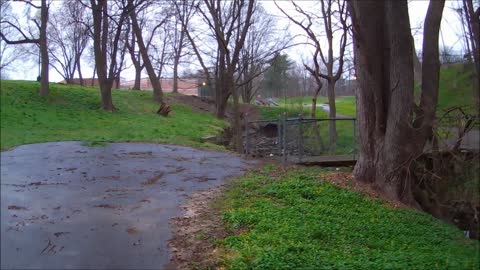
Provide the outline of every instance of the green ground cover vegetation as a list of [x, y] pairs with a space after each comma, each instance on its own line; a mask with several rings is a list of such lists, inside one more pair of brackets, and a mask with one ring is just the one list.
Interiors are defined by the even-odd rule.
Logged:
[[336, 186], [322, 179], [323, 170], [310, 168], [293, 169], [285, 173], [279, 173], [280, 169], [268, 164], [262, 171], [252, 172], [233, 182], [224, 196], [215, 203], [223, 216], [229, 236], [217, 242], [219, 249], [223, 251], [219, 261], [228, 269], [479, 269], [479, 241], [466, 239], [462, 231], [427, 214], [414, 210], [393, 208], [380, 199], [368, 198], [349, 189]]

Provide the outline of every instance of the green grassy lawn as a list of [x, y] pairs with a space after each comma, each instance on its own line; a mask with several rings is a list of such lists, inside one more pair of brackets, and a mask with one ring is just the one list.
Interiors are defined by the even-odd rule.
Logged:
[[370, 199], [351, 190], [338, 187], [322, 179], [323, 170], [310, 168], [306, 169], [295, 169], [283, 174], [275, 166], [267, 166], [261, 171], [252, 172], [232, 183], [224, 197], [218, 200], [215, 205], [222, 213], [229, 236], [216, 242], [221, 253], [219, 263], [224, 265], [226, 269], [479, 269], [479, 241], [466, 239], [460, 230], [427, 214], [408, 209], [396, 209], [392, 208], [379, 199]]
[[39, 97], [37, 93], [40, 83], [23, 81], [0, 81], [1, 85], [1, 150], [24, 144], [53, 141], [77, 140], [99, 142], [107, 142], [124, 141], [169, 143], [218, 149], [222, 147], [200, 142], [202, 136], [218, 133], [226, 124], [208, 114], [193, 112], [190, 108], [173, 103], [173, 113], [166, 118], [154, 114], [159, 106], [151, 100], [151, 92], [113, 90], [113, 103], [120, 111], [113, 113], [107, 112], [100, 109], [100, 94], [98, 88], [54, 84], [50, 85], [51, 95], [45, 98]]
[[474, 75], [473, 66], [464, 66], [462, 63], [448, 67], [442, 67], [440, 73], [440, 81], [439, 100], [437, 110], [440, 114], [444, 110], [454, 106], [466, 106], [466, 112], [473, 113], [475, 112], [472, 83], [472, 79]]
[[[302, 111], [301, 108], [304, 104], [308, 104], [309, 106], [304, 108], [303, 111], [304, 115], [309, 116], [311, 109], [312, 97], [296, 97], [292, 98], [282, 99], [278, 99], [279, 107], [276, 107], [277, 111], [284, 111], [277, 108], [285, 109], [294, 113], [298, 114]], [[336, 102], [337, 114], [345, 116], [355, 117], [355, 96], [341, 96], [336, 98], [335, 104]], [[328, 101], [326, 97], [317, 97], [317, 104], [328, 104]], [[317, 108], [317, 117], [327, 117], [327, 114], [322, 111], [321, 108]], [[267, 108], [262, 111], [266, 117], [270, 117], [275, 116]]]
[[[472, 66], [457, 64], [446, 67], [442, 67], [440, 71], [439, 92], [439, 99], [437, 109], [439, 115], [446, 109], [456, 106], [464, 106], [467, 112], [471, 113], [475, 112], [472, 85], [472, 76], [474, 76], [474, 71]], [[296, 97], [284, 99], [279, 97], [278, 101], [280, 106], [275, 108], [262, 107], [261, 111], [264, 118], [277, 118], [279, 114], [286, 110], [289, 115], [296, 116], [301, 113], [303, 104], [311, 104], [312, 97], [307, 96], [305, 97]], [[346, 116], [355, 117], [356, 111], [355, 96], [341, 96], [336, 98], [336, 108], [338, 114]], [[317, 104], [328, 104], [327, 97], [318, 97]], [[318, 108], [317, 117], [326, 117], [327, 115]], [[310, 107], [303, 109], [303, 115], [310, 115]], [[419, 97], [419, 86], [417, 85], [415, 91], [418, 99]]]

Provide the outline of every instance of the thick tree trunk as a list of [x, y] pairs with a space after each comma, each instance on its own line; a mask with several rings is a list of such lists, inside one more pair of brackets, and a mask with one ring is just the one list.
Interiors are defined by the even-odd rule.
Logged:
[[227, 107], [229, 88], [230, 86], [228, 82], [228, 77], [226, 69], [226, 65], [225, 54], [223, 50], [219, 50], [219, 59], [218, 68], [219, 66], [218, 74], [216, 80], [215, 92], [216, 116], [219, 120], [225, 118], [226, 109]]
[[132, 20], [132, 28], [135, 34], [137, 39], [137, 43], [139, 47], [139, 50], [142, 56], [142, 59], [146, 69], [152, 85], [153, 89], [153, 100], [159, 103], [163, 103], [163, 91], [162, 93], [160, 82], [156, 75], [155, 71], [148, 56], [148, 52], [143, 39], [141, 30], [138, 24], [135, 12], [131, 12], [130, 16]]
[[173, 75], [173, 91], [174, 93], [178, 93], [178, 65], [180, 64], [180, 60], [183, 48], [185, 35], [185, 32], [182, 26], [182, 30], [180, 32], [180, 36], [179, 40], [178, 47], [175, 52], [174, 60]]
[[[335, 83], [333, 79], [328, 82], [327, 86], [327, 90], [329, 106], [329, 118], [334, 119], [336, 118], [336, 114], [335, 93]], [[336, 139], [337, 135], [336, 128], [336, 121], [334, 120], [330, 120], [329, 123], [329, 149], [331, 153], [335, 153], [336, 147]]]
[[317, 100], [319, 94], [321, 90], [322, 86], [319, 86], [315, 92], [313, 98], [312, 97], [312, 102], [310, 116], [312, 118], [316, 118]]
[[174, 64], [173, 73], [173, 93], [178, 93], [178, 63], [179, 62], [175, 61], [176, 63]]
[[39, 43], [40, 47], [41, 55], [41, 85], [39, 93], [40, 96], [49, 96], [49, 59], [47, 41], [47, 35], [48, 13], [48, 8], [46, 0], [41, 0], [41, 23]]
[[92, 78], [90, 83], [90, 87], [91, 85], [93, 88], [95, 80], [95, 76], [97, 73], [97, 69], [95, 64], [93, 71]]
[[95, 63], [94, 74], [92, 80], [92, 87], [94, 84], [95, 72], [96, 70], [101, 96], [101, 106], [103, 110], [114, 112], [116, 109], [113, 104], [111, 93], [113, 78], [109, 79], [107, 77], [106, 51], [108, 35], [108, 18], [106, 14], [103, 13], [108, 9], [107, 1], [98, 2], [98, 4], [93, 0], [91, 0], [93, 19], [93, 26]]
[[475, 102], [477, 109], [477, 116], [480, 116], [480, 17], [480, 6], [475, 11], [472, 0], [464, 0], [464, 9], [466, 13], [468, 21], [468, 27], [470, 39], [470, 43], [472, 48], [474, 64], [475, 64], [475, 73], [473, 85]]
[[114, 79], [115, 89], [119, 89], [120, 87], [120, 76], [119, 76]]
[[113, 104], [113, 102], [111, 92], [113, 83], [112, 82], [108, 82], [104, 84], [101, 84], [100, 89], [101, 87], [101, 95], [102, 97], [101, 101], [102, 105], [102, 109], [106, 110], [107, 111], [114, 112], [116, 109]]
[[216, 107], [216, 111], [215, 114], [218, 119], [224, 119], [225, 117], [226, 110], [227, 106], [227, 100], [229, 99], [223, 98], [225, 99], [221, 99], [219, 103], [218, 103]]
[[133, 90], [141, 90], [141, 73], [142, 69], [139, 67], [135, 66], [135, 79], [134, 83]]
[[412, 47], [413, 49], [412, 54], [414, 66], [414, 75], [415, 83], [419, 85], [423, 84], [421, 79], [422, 77], [421, 68], [422, 70], [421, 62], [420, 62], [416, 52], [414, 40], [413, 36], [411, 36]]
[[[316, 118], [317, 98], [321, 90], [323, 85], [319, 79], [317, 79], [317, 88], [312, 99], [312, 103], [310, 115], [311, 118], [314, 119]], [[316, 140], [319, 145], [321, 153], [322, 152], [323, 152], [325, 148], [321, 135], [320, 128], [316, 121], [314, 121], [313, 124], [313, 128]]]
[[84, 82], [83, 77], [81, 72], [81, 68], [80, 59], [78, 59], [77, 64], [77, 68], [79, 77], [79, 81], [81, 86], [84, 86]]
[[[360, 155], [354, 170], [354, 175], [357, 180], [372, 183], [387, 196], [393, 199], [401, 200], [412, 205], [416, 205], [412, 192], [412, 183], [409, 173], [410, 162], [422, 152], [426, 137], [426, 132], [420, 132], [413, 127], [414, 117], [414, 100], [413, 96], [414, 82], [412, 49], [412, 42], [404, 42], [411, 38], [407, 5], [407, 1], [348, 1], [349, 7], [352, 15], [355, 37], [356, 68], [359, 85], [357, 93], [357, 117], [360, 134]], [[433, 80], [438, 84], [438, 66], [428, 64], [435, 55], [435, 48], [431, 54], [425, 46], [436, 47], [438, 60], [438, 33], [444, 1], [431, 1], [427, 15], [424, 36], [424, 50], [423, 83]], [[429, 100], [423, 104], [431, 104], [437, 102], [431, 93], [421, 98]], [[421, 124], [421, 129], [426, 130], [432, 123], [425, 117]], [[437, 32], [437, 39], [430, 33], [426, 32]], [[432, 114], [428, 109], [424, 108], [425, 113]], [[433, 45], [430, 41], [437, 41]], [[433, 23], [427, 23], [433, 19]]]

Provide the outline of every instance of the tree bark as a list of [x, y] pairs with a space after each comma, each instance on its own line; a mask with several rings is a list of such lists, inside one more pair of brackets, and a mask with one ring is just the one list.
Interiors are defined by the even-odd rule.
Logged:
[[318, 77], [317, 80], [317, 88], [312, 99], [311, 113], [310, 114], [311, 118], [316, 118], [317, 99], [318, 96], [322, 88], [323, 85], [320, 81], [320, 85], [318, 85], [319, 79]]
[[475, 68], [475, 75], [473, 84], [474, 92], [475, 103], [477, 108], [477, 116], [480, 117], [480, 6], [475, 11], [472, 0], [463, 0], [465, 13], [468, 21], [467, 28], [469, 33], [470, 41], [472, 49]]
[[178, 66], [180, 62], [181, 54], [183, 49], [184, 39], [185, 32], [182, 26], [182, 29], [180, 35], [178, 47], [175, 52], [174, 62], [173, 71], [173, 91], [174, 93], [178, 93]]
[[81, 72], [81, 68], [80, 59], [78, 59], [77, 64], [77, 68], [79, 77], [79, 81], [81, 86], [84, 86], [84, 82], [83, 77]]
[[[100, 1], [96, 4], [95, 0], [91, 0], [93, 18], [94, 38], [95, 70], [96, 70], [101, 94], [101, 106], [103, 110], [114, 112], [116, 109], [113, 104], [111, 93], [113, 78], [107, 78], [107, 66], [106, 59], [107, 55], [108, 27], [107, 5], [107, 1]], [[94, 84], [94, 80], [92, 77], [92, 85]]]
[[148, 56], [148, 52], [143, 39], [141, 30], [138, 23], [135, 10], [129, 14], [132, 21], [132, 28], [135, 34], [137, 39], [137, 43], [139, 47], [139, 50], [142, 56], [142, 59], [146, 69], [152, 85], [153, 89], [153, 100], [159, 103], [163, 103], [163, 94], [160, 82], [156, 75], [155, 71]]
[[176, 56], [174, 60], [173, 73], [173, 93], [178, 93], [178, 68], [179, 60]]
[[39, 41], [41, 56], [41, 85], [39, 93], [40, 96], [49, 96], [49, 57], [48, 52], [47, 35], [48, 13], [48, 6], [46, 0], [41, 0], [41, 19], [40, 36]]
[[[336, 114], [335, 93], [335, 80], [330, 80], [332, 81], [328, 81], [327, 85], [329, 108], [329, 118], [334, 119], [336, 118]], [[335, 153], [336, 147], [336, 139], [337, 135], [336, 128], [336, 121], [334, 120], [330, 120], [329, 123], [329, 150], [331, 153]]]
[[422, 67], [421, 63], [418, 58], [415, 47], [414, 39], [412, 35], [411, 37], [412, 47], [413, 49], [412, 54], [414, 66], [414, 75], [415, 83], [419, 85], [423, 84], [422, 83], [422, 76], [421, 71]]
[[111, 111], [112, 112], [116, 110], [115, 106], [113, 104], [112, 96], [111, 92], [112, 88], [112, 82], [105, 83], [107, 84], [100, 84], [101, 89], [103, 85], [103, 89], [101, 92], [102, 100], [101, 98], [102, 108], [103, 109], [107, 111]]
[[134, 83], [133, 90], [141, 90], [141, 71], [142, 71], [140, 67], [136, 67], [135, 65], [135, 79]]
[[[435, 64], [434, 58], [438, 59], [438, 36], [444, 1], [431, 1], [427, 13], [424, 34], [424, 63], [422, 73], [422, 98], [420, 107], [424, 111], [418, 122], [414, 115], [414, 76], [413, 71], [412, 42], [404, 42], [411, 39], [407, 1], [356, 1], [350, 0], [348, 4], [352, 15], [357, 76], [360, 90], [356, 92], [357, 100], [357, 117], [360, 134], [360, 155], [354, 170], [355, 180], [372, 183], [390, 199], [400, 200], [413, 206], [417, 206], [412, 193], [412, 180], [409, 176], [410, 162], [422, 152], [427, 136], [425, 130], [431, 128], [435, 107], [429, 109], [427, 104], [436, 105], [435, 93], [438, 94], [438, 86], [439, 66]], [[415, 122], [420, 126], [421, 132], [411, 123]], [[436, 81], [427, 85], [431, 81]]]

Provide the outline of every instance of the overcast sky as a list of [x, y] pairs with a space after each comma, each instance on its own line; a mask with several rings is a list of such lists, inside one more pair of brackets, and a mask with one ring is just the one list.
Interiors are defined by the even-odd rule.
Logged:
[[[447, 1], [442, 18], [440, 44], [441, 48], [445, 43], [445, 46], [452, 48], [456, 51], [462, 51], [464, 46], [463, 40], [459, 37], [462, 32], [462, 27], [455, 9], [459, 6], [459, 1]], [[412, 31], [414, 33], [415, 43], [417, 51], [422, 47], [422, 28], [424, 19], [429, 3], [428, 1], [415, 0], [409, 2], [409, 12]], [[38, 69], [36, 61], [28, 62], [16, 62], [15, 72], [10, 72], [7, 74], [9, 79], [35, 80], [38, 75]], [[290, 23], [288, 19], [278, 10], [273, 1], [263, 0], [262, 4], [268, 12], [276, 17], [278, 22], [278, 28], [283, 28], [288, 25], [291, 35], [295, 35], [302, 34], [302, 30]], [[301, 63], [303, 59], [308, 59], [310, 48], [305, 45], [300, 45], [289, 49], [285, 52], [296, 62]], [[52, 67], [50, 70], [50, 81], [57, 82], [63, 79]], [[123, 79], [130, 80], [134, 79], [134, 71], [132, 69], [124, 71], [121, 75]], [[90, 77], [93, 71], [90, 67], [82, 65], [82, 72], [85, 77]], [[287, 1], [276, 1], [285, 11], [291, 9], [291, 4]], [[295, 2], [307, 8], [315, 2], [303, 0]], [[17, 13], [21, 15], [21, 10], [14, 8]], [[200, 67], [190, 67], [191, 70], [196, 70]], [[22, 5], [14, 3], [16, 8]]]

